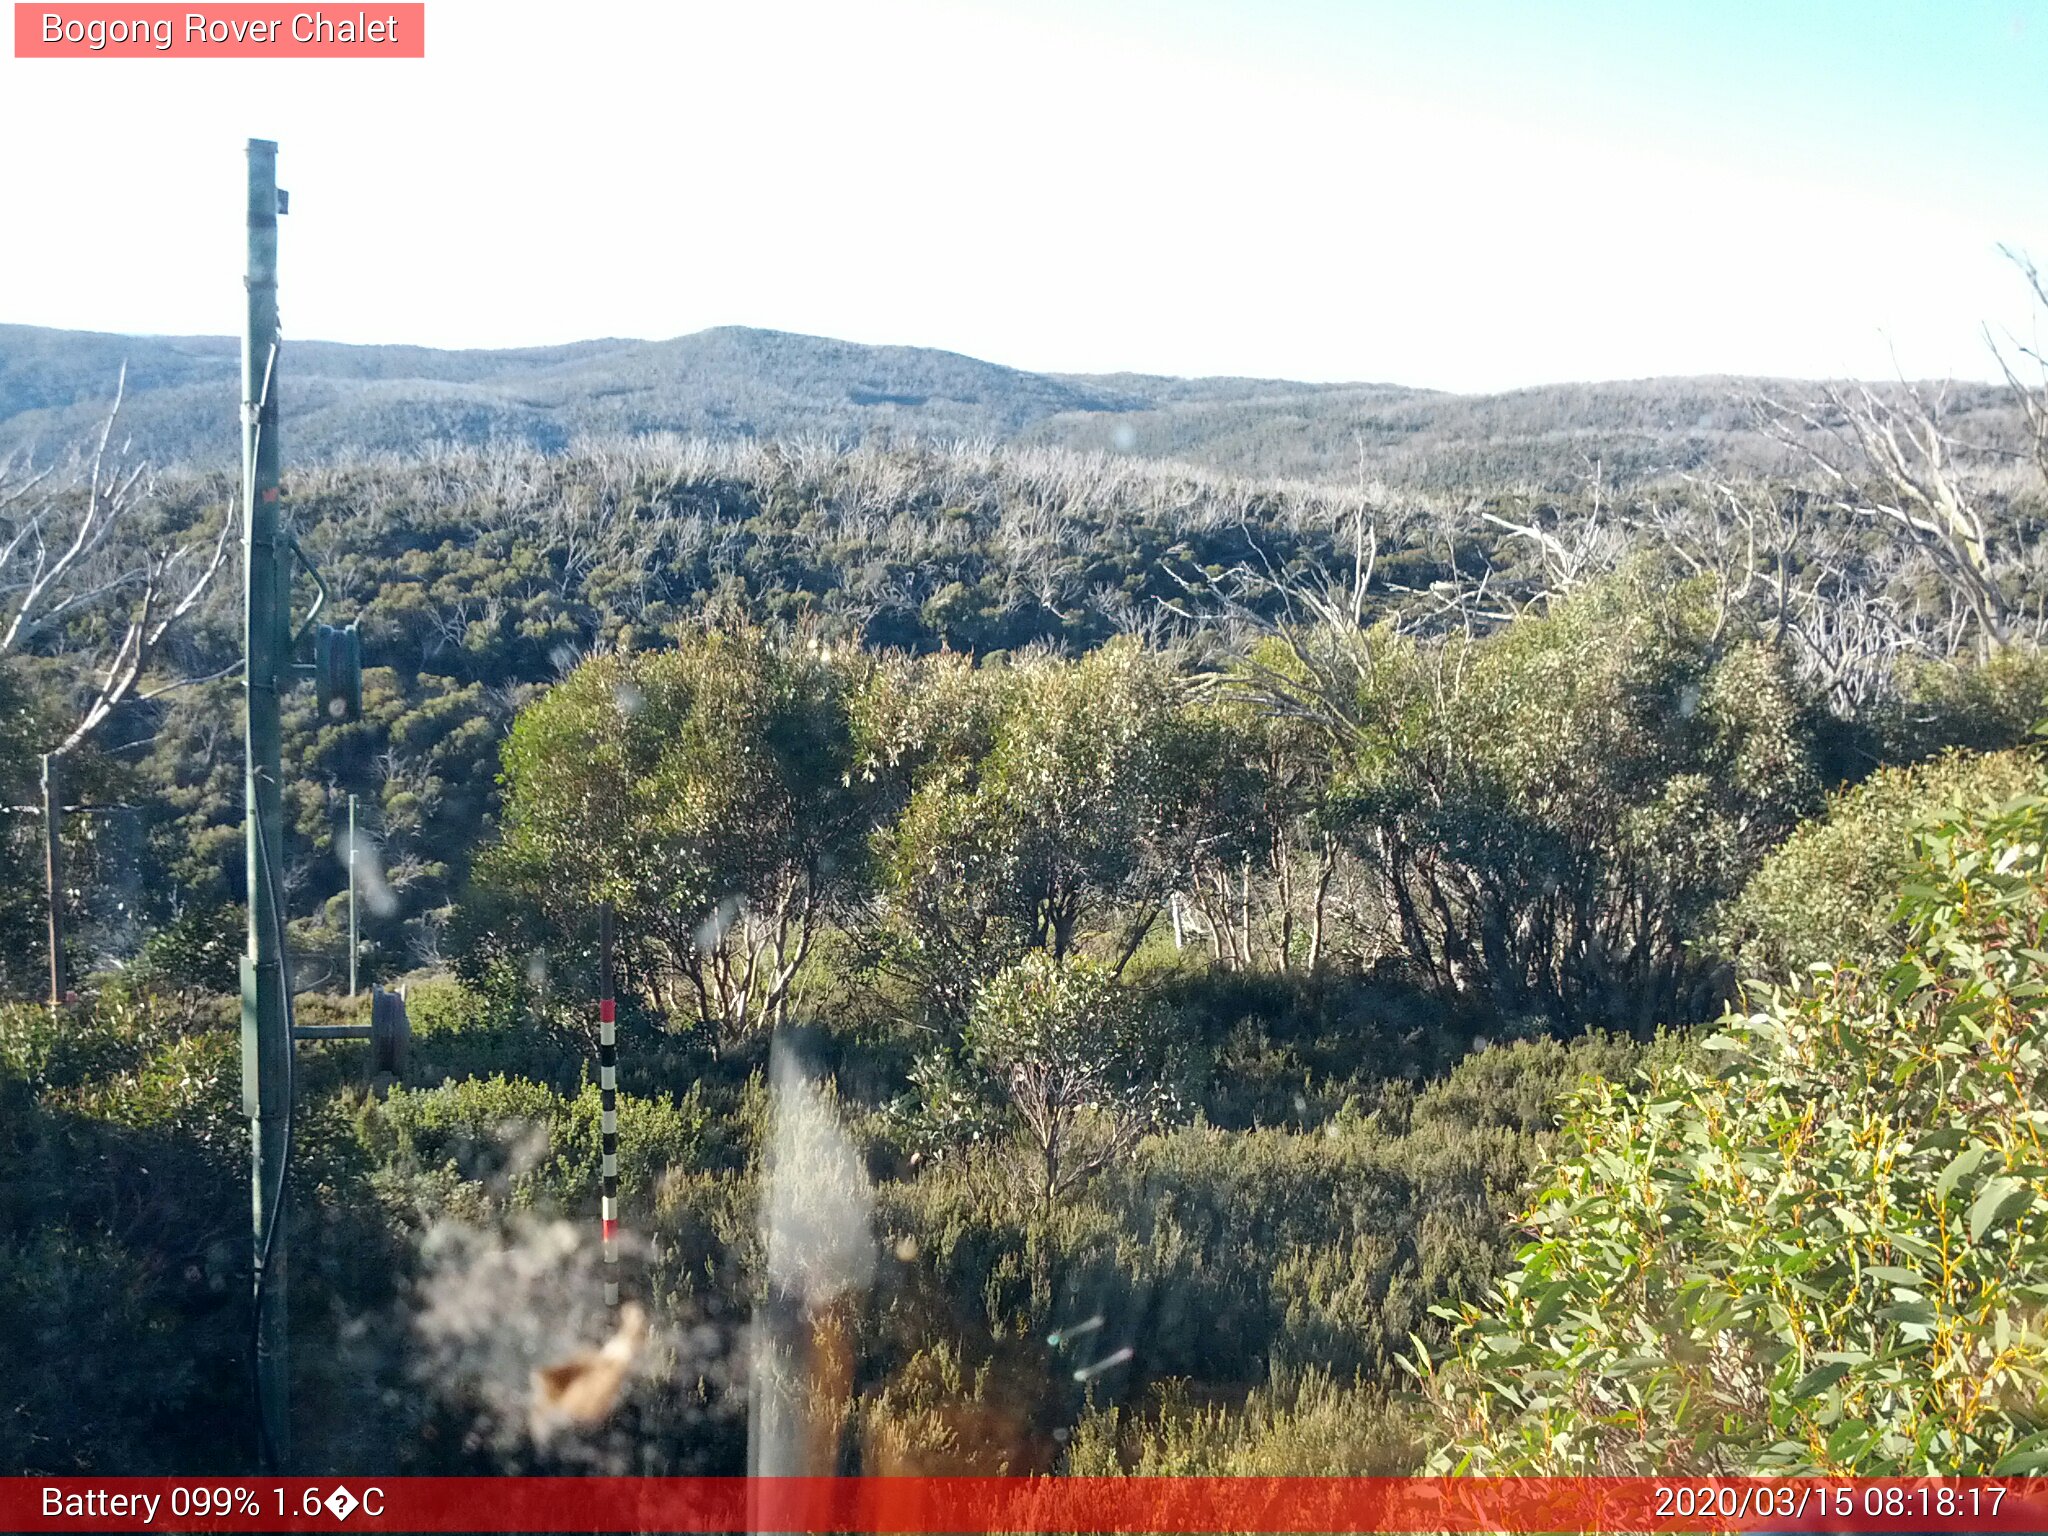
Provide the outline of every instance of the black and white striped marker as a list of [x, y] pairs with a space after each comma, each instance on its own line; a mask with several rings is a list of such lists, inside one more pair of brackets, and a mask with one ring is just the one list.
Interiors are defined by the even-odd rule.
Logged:
[[600, 908], [600, 996], [598, 1006], [600, 1027], [599, 1060], [601, 1104], [601, 1236], [605, 1269], [604, 1300], [609, 1308], [619, 1305], [617, 1273], [618, 1207], [616, 1021], [613, 969], [613, 914], [609, 903]]

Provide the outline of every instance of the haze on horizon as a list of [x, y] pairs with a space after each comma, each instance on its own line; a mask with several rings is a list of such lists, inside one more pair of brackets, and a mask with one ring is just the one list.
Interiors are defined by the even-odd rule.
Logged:
[[284, 227], [284, 312], [288, 336], [448, 347], [537, 346], [600, 337], [667, 337], [728, 324], [950, 350], [1030, 370], [1379, 380], [1457, 390], [1678, 374], [1995, 376], [1984, 325], [2033, 338], [2025, 288], [1997, 250], [2002, 241], [2048, 260], [2048, 213], [2032, 195], [2048, 153], [2048, 2], [1952, 4], [1392, 5], [1320, 0], [966, 0], [724, 7], [430, 0], [426, 61], [0, 60], [0, 141], [8, 145], [16, 238], [0, 243], [0, 321], [107, 331], [231, 334], [240, 325], [240, 143], [276, 137], [294, 208]]

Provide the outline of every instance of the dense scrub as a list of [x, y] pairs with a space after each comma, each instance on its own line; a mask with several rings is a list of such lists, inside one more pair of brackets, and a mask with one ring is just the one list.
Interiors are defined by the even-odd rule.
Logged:
[[1753, 1000], [1700, 1043], [1704, 1061], [1667, 1065], [1633, 1091], [1597, 1084], [1574, 1104], [1558, 1164], [1528, 1215], [1533, 1234], [1493, 1301], [1467, 1305], [1456, 1356], [1426, 1378], [1446, 1420], [1439, 1466], [1504, 1471], [1814, 1470], [1882, 1475], [2039, 1469], [2048, 1435], [2040, 1308], [2048, 1267], [2039, 1112], [2043, 1058], [2038, 1004], [2048, 977], [2048, 802], [2038, 764], [2026, 797], [1978, 799], [1921, 827], [1896, 916], [1905, 939]]
[[[1992, 645], [1947, 618], [1939, 564], [1900, 559], [1865, 522], [1771, 487], [1775, 568], [1692, 492], [1641, 491], [1627, 504], [1501, 492], [1470, 508], [1046, 453], [646, 443], [333, 463], [293, 485], [299, 526], [367, 638], [365, 717], [336, 725], [295, 700], [286, 741], [293, 967], [306, 1020], [346, 1019], [341, 813], [355, 792], [376, 850], [364, 888], [369, 977], [413, 976], [414, 1064], [403, 1085], [366, 1088], [358, 1045], [304, 1048], [293, 1191], [293, 1325], [306, 1456], [331, 1468], [741, 1471], [769, 1378], [745, 1327], [766, 1316], [801, 1366], [788, 1408], [839, 1466], [877, 1470], [1402, 1471], [1463, 1443], [1489, 1466], [1971, 1464], [2026, 1452], [2033, 1343], [1977, 1304], [2034, 1286], [2024, 1118], [2037, 1009], [2017, 932], [2038, 858], [2037, 811], [1979, 812], [2039, 783], [2028, 735], [2048, 711], [2048, 669], [2022, 633]], [[35, 1343], [1, 1369], [0, 1465], [104, 1472], [246, 1465], [248, 1190], [233, 1001], [242, 860], [233, 683], [219, 680], [134, 703], [77, 767], [79, 794], [131, 807], [78, 833], [68, 887], [82, 1000], [0, 1008], [0, 1298]], [[617, 917], [626, 1286], [656, 1322], [620, 1410], [602, 1429], [564, 1434], [534, 1416], [532, 1371], [598, 1336], [595, 945], [600, 904]], [[0, 667], [0, 786], [26, 804], [36, 755], [89, 678], [95, 620]], [[20, 997], [39, 984], [31, 837], [5, 840], [4, 981]], [[1773, 1260], [1731, 1282], [1713, 1265], [1762, 1231], [1740, 1171], [1767, 1155], [1788, 1166]], [[1923, 1344], [2011, 1385], [1993, 1411], [1902, 1387]], [[1934, 1094], [1965, 1075], [2002, 1141], [1957, 1174]], [[1950, 1216], [1971, 1256], [1953, 1295], [1898, 1280]], [[219, 483], [171, 477], [155, 510], [167, 527], [217, 529]], [[218, 603], [178, 634], [180, 669], [219, 667], [233, 631]], [[1770, 1312], [1822, 1261], [1846, 1329]], [[1624, 1164], [1687, 1194], [1681, 1220], [1615, 1183]], [[1599, 1421], [1627, 1411], [1664, 1439], [1626, 1455]], [[85, 1399], [42, 1367], [60, 1355], [117, 1386]], [[1656, 1228], [1640, 1264], [1609, 1274], [1603, 1243]], [[1590, 1329], [1570, 1287], [1624, 1298]], [[1911, 865], [1916, 827], [1951, 818]], [[1849, 617], [1892, 624], [1866, 649]]]
[[1765, 860], [1720, 921], [1717, 942], [1746, 974], [1782, 978], [1841, 963], [1876, 966], [1897, 949], [1904, 930], [1896, 894], [1913, 861], [1913, 836], [1920, 823], [1945, 810], [1954, 811], [2038, 791], [2041, 767], [2033, 752], [2015, 751], [1975, 754], [1957, 751], [1923, 763], [1884, 769], [1833, 799], [1826, 813], [1801, 826]]
[[[1363, 555], [1361, 590], [1343, 617], [1419, 636], [1484, 632], [1636, 557], [1660, 560], [1653, 584], [1695, 575], [1715, 622], [1733, 592], [1770, 651], [1833, 720], [1816, 767], [1829, 783], [1955, 742], [1989, 748], [2024, 735], [2041, 682], [2023, 666], [1992, 682], [1948, 659], [1958, 645], [1938, 569], [1873, 526], [1792, 485], [1741, 485], [1733, 521], [1716, 486], [1587, 482], [1569, 491], [1534, 491], [1507, 480], [1458, 496], [1244, 479], [1182, 467], [1045, 450], [693, 442], [658, 438], [588, 441], [557, 457], [505, 446], [342, 461], [294, 472], [286, 488], [301, 541], [321, 561], [343, 616], [361, 620], [367, 669], [364, 719], [344, 726], [317, 720], [306, 690], [286, 701], [288, 856], [309, 980], [335, 966], [347, 796], [379, 854], [365, 963], [381, 976], [442, 962], [445, 925], [497, 814], [497, 744], [522, 707], [588, 655], [665, 649], [682, 629], [738, 620], [878, 650], [990, 659], [1045, 646], [1076, 655], [1117, 637], [1243, 651], [1263, 626], [1311, 618], [1303, 597], [1330, 574], [1347, 579]], [[234, 583], [223, 578], [169, 638], [157, 681], [208, 679], [129, 703], [74, 758], [77, 799], [129, 808], [74, 818], [80, 868], [69, 894], [75, 974], [129, 955], [156, 924], [240, 898], [238, 694], [230, 676], [239, 629]], [[14, 685], [43, 716], [22, 740], [29, 755], [58, 741], [101, 676], [114, 613], [91, 608], [8, 657]], [[132, 538], [206, 546], [234, 499], [226, 476], [181, 470], [157, 476]], [[2042, 593], [2023, 549], [2039, 530], [2039, 503], [2001, 484], [1984, 493], [2009, 514], [2000, 576], [2018, 609], [2035, 612]], [[1433, 692], [1434, 649], [1410, 686]], [[11, 853], [34, 826], [11, 816]]]
[[[1053, 1207], [1028, 1196], [1032, 1173], [1000, 1144], [922, 1172], [903, 1161], [886, 1107], [837, 1100], [875, 1172], [871, 1222], [882, 1268], [847, 1332], [880, 1402], [863, 1432], [870, 1456], [933, 1469], [1056, 1464], [1061, 1429], [1119, 1402], [1142, 1419], [1194, 1388], [1218, 1401], [1320, 1380], [1385, 1384], [1412, 1330], [1437, 1338], [1431, 1303], [1478, 1296], [1504, 1256], [1506, 1221], [1539, 1161], [1554, 1101], [1588, 1074], [1625, 1073], [1636, 1048], [1607, 1039], [1491, 1047], [1421, 1091], [1397, 1081], [1293, 1126], [1237, 1132], [1201, 1122], [1141, 1142], [1107, 1174], [1064, 1191]], [[370, 1099], [354, 1087], [348, 1047], [310, 1053], [292, 1232], [304, 1434], [325, 1464], [453, 1470], [481, 1454], [521, 1456], [522, 1351], [560, 1353], [591, 1319], [571, 1280], [595, 1205], [596, 1089], [496, 1071]], [[236, 1109], [235, 1037], [216, 1017], [193, 1029], [110, 997], [57, 1031], [41, 1009], [6, 1013], [4, 1083], [13, 1107], [4, 1173], [7, 1300], [36, 1339], [100, 1381], [125, 1382], [136, 1360], [156, 1361], [165, 1374], [133, 1398], [86, 1401], [27, 1370], [10, 1380], [9, 1463], [33, 1468], [241, 1466], [250, 1448], [220, 1439], [245, 1394], [246, 1155]], [[684, 1072], [630, 1053], [620, 1115], [621, 1191], [632, 1217], [631, 1283], [670, 1323], [671, 1370], [704, 1373], [707, 1397], [674, 1376], [643, 1382], [628, 1417], [634, 1466], [740, 1471], [733, 1386], [763, 1259], [754, 1211], [771, 1108], [761, 1069], [743, 1061]], [[473, 1035], [487, 1060], [494, 1026], [475, 998], [445, 987], [421, 995], [425, 1047], [449, 1054]], [[1130, 1364], [1082, 1389], [1072, 1372], [1123, 1348]], [[547, 1274], [550, 1289], [523, 1289], [497, 1270], [499, 1260]], [[121, 1298], [83, 1322], [74, 1308], [112, 1286]], [[464, 1384], [459, 1392], [421, 1374], [429, 1364]], [[505, 1329], [488, 1348], [461, 1328]], [[68, 1189], [57, 1221], [39, 1206]]]

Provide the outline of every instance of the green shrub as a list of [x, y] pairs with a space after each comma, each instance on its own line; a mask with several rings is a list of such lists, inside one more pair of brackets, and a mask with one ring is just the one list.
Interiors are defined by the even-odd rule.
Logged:
[[227, 1032], [181, 1033], [167, 1011], [114, 993], [77, 1008], [0, 1007], [0, 1303], [10, 1347], [0, 1353], [0, 1466], [12, 1472], [165, 1472], [238, 1459], [240, 1447], [221, 1454], [218, 1431], [244, 1399], [249, 1202], [247, 1130], [239, 1114], [237, 1040]]
[[[444, 1082], [500, 1075], [543, 1083], [560, 1093], [573, 1094], [596, 1060], [595, 1007], [586, 997], [575, 1010], [536, 1008], [525, 998], [512, 999], [442, 977], [410, 986], [406, 997], [411, 1040], [406, 1079], [411, 1085], [434, 1086]], [[644, 1065], [644, 1053], [629, 1049], [623, 1053], [625, 1066], [636, 1069]]]
[[246, 1286], [212, 1288], [182, 1245], [136, 1246], [102, 1230], [86, 1234], [46, 1226], [38, 1231], [0, 1233], [0, 1314], [6, 1317], [8, 1347], [0, 1353], [0, 1465], [9, 1474], [167, 1475], [240, 1464], [242, 1447], [223, 1443], [218, 1428], [230, 1424], [246, 1399], [245, 1312], [232, 1304], [246, 1296]]
[[1952, 752], [1919, 765], [1884, 769], [1833, 799], [1825, 816], [1802, 825], [1766, 859], [1739, 895], [1719, 916], [1716, 945], [1748, 977], [1788, 982], [1817, 965], [1871, 963], [1897, 948], [1901, 933], [1895, 918], [1898, 881], [1912, 859], [1914, 828], [1927, 818], [1963, 807], [2001, 801], [2048, 784], [2039, 760], [2027, 751], [1982, 755]]
[[1136, 989], [1120, 985], [1108, 969], [1080, 956], [1066, 963], [1037, 950], [1001, 971], [978, 990], [966, 1023], [958, 1062], [937, 1053], [922, 1063], [914, 1079], [921, 1095], [917, 1113], [936, 1149], [1007, 1132], [1028, 1150], [1038, 1197], [1047, 1209], [1082, 1182], [1125, 1156], [1151, 1130], [1166, 1123], [1180, 1111], [1185, 1054], [1167, 1019]]
[[[370, 1159], [389, 1174], [414, 1181], [421, 1204], [431, 1211], [452, 1200], [466, 1214], [505, 1207], [559, 1211], [594, 1206], [600, 1184], [600, 1090], [590, 1083], [568, 1098], [543, 1083], [500, 1075], [485, 1079], [450, 1080], [435, 1088], [395, 1089], [381, 1102], [366, 1102], [357, 1115], [358, 1138]], [[618, 1095], [619, 1186], [622, 1200], [644, 1200], [672, 1168], [690, 1168], [702, 1160], [707, 1118], [699, 1092], [681, 1099]]]
[[1289, 1125], [1299, 1128], [1322, 1125], [1350, 1096], [1373, 1092], [1381, 1080], [1398, 1079], [1419, 1084], [1454, 1069], [1471, 1044], [1471, 1026], [1428, 992], [1392, 981], [1321, 972], [1312, 975], [1220, 970], [1205, 966], [1181, 968], [1160, 979], [1156, 989], [1163, 1006], [1207, 1067], [1199, 1106], [1211, 1123], [1230, 1128]]
[[1198, 1402], [1186, 1389], [1168, 1389], [1155, 1413], [1143, 1414], [1116, 1407], [1091, 1411], [1074, 1427], [1063, 1470], [1073, 1476], [1192, 1476], [1253, 1477], [1398, 1476], [1410, 1472], [1423, 1457], [1422, 1427], [1412, 1412], [1394, 1405], [1377, 1389], [1337, 1383], [1326, 1372], [1311, 1370], [1289, 1391], [1260, 1388], [1239, 1405]]
[[874, 1390], [859, 1399], [855, 1423], [863, 1471], [871, 1475], [1013, 1475], [1050, 1469], [1057, 1450], [1049, 1418], [1039, 1410], [1044, 1383], [1006, 1368], [1008, 1361], [984, 1358], [970, 1368], [953, 1342], [942, 1338], [918, 1348]]
[[[1644, 1046], [1623, 1036], [1594, 1033], [1566, 1044], [1548, 1038], [1478, 1048], [1418, 1095], [1411, 1115], [1414, 1126], [1438, 1124], [1468, 1132], [1500, 1127], [1527, 1136], [1545, 1136], [1557, 1129], [1561, 1107], [1588, 1078], [1624, 1082], [1647, 1052]], [[1673, 1048], [1669, 1037], [1650, 1051], [1667, 1052]]]
[[239, 991], [240, 961], [246, 942], [246, 909], [238, 904], [191, 905], [144, 942], [140, 968], [152, 983], [175, 992], [225, 994]]
[[1833, 968], [1798, 991], [1775, 990], [1702, 1043], [1718, 1066], [1661, 1065], [1633, 1092], [1599, 1084], [1580, 1097], [1557, 1168], [1526, 1219], [1534, 1234], [1491, 1302], [1465, 1304], [1455, 1352], [1433, 1373], [1417, 1362], [1441, 1417], [1436, 1469], [1495, 1473], [1723, 1471], [1899, 1475], [2037, 1472], [2048, 1468], [2048, 1165], [2038, 1109], [2048, 1085], [2041, 998], [2048, 993], [2048, 800], [2030, 798], [1925, 829], [1900, 908], [1910, 937], [1883, 965]]
[[1874, 723], [1887, 761], [1910, 761], [1952, 748], [1991, 753], [2019, 746], [2048, 722], [2048, 652], [2030, 645], [2017, 645], [1983, 662], [1909, 662], [1902, 670], [1900, 699], [1877, 713]]
[[[1308, 1133], [1273, 1128], [1239, 1133], [1200, 1123], [1148, 1139], [1126, 1160], [1048, 1214], [999, 1158], [927, 1171], [913, 1181], [880, 1184], [875, 1227], [884, 1249], [912, 1252], [921, 1281], [884, 1301], [884, 1335], [926, 1338], [935, 1306], [967, 1342], [1035, 1339], [1095, 1316], [1097, 1356], [1128, 1344], [1132, 1363], [1113, 1383], [1183, 1377], [1237, 1393], [1318, 1368], [1340, 1379], [1382, 1380], [1412, 1330], [1437, 1331], [1431, 1303], [1480, 1296], [1509, 1256], [1511, 1222], [1542, 1159], [1552, 1108], [1586, 1073], [1624, 1072], [1640, 1048], [1601, 1037], [1566, 1045], [1548, 1041], [1486, 1049], [1422, 1095], [1397, 1082]], [[1089, 1361], [1065, 1343], [1052, 1351], [1045, 1368], [1061, 1376]]]
[[868, 810], [854, 781], [847, 693], [855, 667], [823, 646], [781, 642], [754, 628], [683, 629], [674, 650], [593, 656], [518, 715], [503, 745], [504, 837], [478, 861], [475, 900], [487, 904], [489, 922], [465, 921], [462, 963], [469, 978], [499, 989], [517, 986], [517, 971], [535, 955], [583, 951], [595, 909], [607, 902], [617, 910], [618, 985], [644, 1004], [736, 1039], [785, 1020], [797, 978], [820, 930], [863, 897]]

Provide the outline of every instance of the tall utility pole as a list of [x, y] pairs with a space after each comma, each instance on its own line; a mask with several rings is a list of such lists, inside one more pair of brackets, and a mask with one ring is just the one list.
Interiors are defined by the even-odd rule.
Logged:
[[273, 1472], [288, 1468], [291, 1454], [286, 1299], [287, 1247], [283, 1221], [293, 1046], [288, 1029], [279, 891], [274, 878], [282, 869], [280, 692], [292, 676], [289, 631], [289, 562], [280, 535], [280, 458], [277, 362], [279, 334], [276, 292], [278, 193], [275, 142], [251, 138], [247, 147], [247, 308], [242, 357], [243, 541], [245, 579], [246, 847], [249, 935], [241, 972], [244, 1112], [251, 1118], [256, 1379], [263, 1460]]

